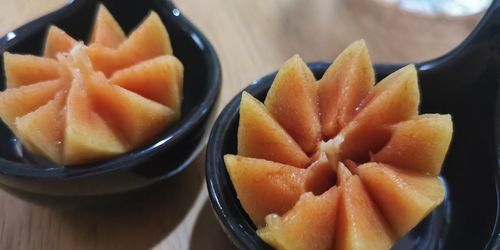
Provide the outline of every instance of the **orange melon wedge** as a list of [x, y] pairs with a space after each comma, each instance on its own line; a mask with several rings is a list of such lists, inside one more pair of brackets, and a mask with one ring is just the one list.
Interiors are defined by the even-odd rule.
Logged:
[[342, 129], [339, 135], [344, 138], [340, 149], [344, 157], [359, 161], [368, 160], [370, 152], [376, 152], [389, 140], [390, 136], [389, 126], [404, 120], [410, 119], [418, 114], [419, 94], [416, 70], [413, 65], [408, 65], [393, 73], [384, 79], [373, 88], [365, 99], [359, 105], [360, 111], [352, 121]]
[[240, 107], [240, 117], [238, 133], [238, 154], [244, 156], [269, 160], [302, 168], [306, 167], [309, 162], [308, 156], [304, 153], [300, 147], [293, 139], [267, 111], [265, 107], [261, 102], [245, 92], [242, 95]]
[[413, 119], [399, 123], [394, 125], [391, 138], [387, 144], [378, 152], [370, 157], [373, 162], [380, 162], [419, 172], [425, 175], [437, 176], [441, 169], [446, 153], [451, 141], [453, 127], [450, 115], [426, 114], [428, 115], [421, 115]]
[[30, 55], [12, 54], [8, 52], [4, 52], [3, 56], [4, 58], [4, 67], [6, 79], [6, 84], [7, 88], [12, 88], [39, 82], [58, 79], [59, 75], [59, 67], [57, 61], [53, 59], [34, 56]]
[[297, 168], [287, 165], [265, 160], [232, 155], [225, 155], [224, 159], [226, 167], [239, 199], [243, 207], [252, 220], [257, 226], [261, 226], [265, 225], [265, 216], [272, 213], [281, 215], [292, 208], [303, 192], [302, 177], [305, 170]]
[[368, 94], [374, 84], [374, 73], [366, 44], [362, 39], [353, 43], [348, 47], [338, 56], [319, 81], [318, 96], [321, 115], [321, 125], [323, 134], [326, 138], [330, 138], [334, 136], [349, 122], [350, 122], [357, 112], [356, 108], [361, 100]]
[[100, 44], [95, 43], [90, 46], [88, 52], [93, 65], [96, 70], [101, 71], [108, 77], [109, 77], [116, 71], [133, 65], [148, 59], [167, 54], [172, 54], [172, 50], [168, 33], [160, 18], [155, 12], [151, 12], [148, 16], [129, 36], [122, 44], [115, 49], [106, 47]]
[[169, 107], [175, 112], [176, 120], [180, 115], [180, 107], [182, 94], [183, 68], [182, 63], [176, 58], [170, 55], [166, 55], [139, 63], [133, 66], [115, 72], [109, 81], [128, 90], [136, 93], [144, 97]]
[[268, 111], [302, 148], [306, 153], [310, 153], [314, 152], [321, 138], [321, 129], [319, 121], [319, 116], [317, 96], [317, 86], [313, 74], [299, 56], [295, 55], [283, 64], [272, 84], [269, 90], [265, 101], [265, 105]]
[[338, 178], [341, 189], [341, 195], [339, 208], [335, 249], [388, 249], [395, 243], [395, 237], [389, 226], [375, 204], [370, 197], [358, 176], [353, 176], [343, 164], [340, 164], [338, 170], [339, 175]]
[[[271, 214], [266, 217], [266, 227], [257, 230], [257, 234], [265, 241], [277, 249], [332, 249], [334, 245], [335, 228], [337, 217], [337, 209], [339, 194], [337, 187], [333, 187], [319, 196], [315, 196], [309, 192], [302, 195], [293, 208], [280, 217], [278, 214]], [[322, 232], [321, 234], [316, 232]]]
[[99, 160], [124, 153], [126, 149], [125, 145], [121, 142], [119, 137], [115, 133], [107, 124], [103, 118], [96, 113], [85, 89], [84, 77], [80, 71], [73, 70], [74, 78], [67, 99], [67, 111], [65, 124], [64, 137], [63, 162], [67, 165], [74, 165], [86, 162]]
[[0, 93], [0, 116], [2, 120], [12, 131], [18, 135], [15, 123], [16, 117], [23, 116], [33, 111], [49, 102], [61, 88], [61, 83], [57, 80], [53, 80], [31, 85], [8, 89]]
[[436, 207], [441, 203], [444, 198], [445, 190], [442, 184], [437, 177], [418, 175], [409, 171], [393, 168], [387, 165], [374, 163], [368, 163], [358, 167], [357, 171], [371, 196], [380, 208], [399, 238], [404, 235], [415, 226]]
[[16, 118], [15, 123], [17, 134], [21, 140], [25, 145], [29, 145], [30, 150], [38, 154], [47, 156], [51, 160], [55, 162], [63, 162], [62, 149], [63, 134], [65, 123], [65, 115], [64, 108], [67, 94], [64, 92], [60, 92], [54, 99], [30, 113]]
[[62, 30], [55, 26], [50, 26], [47, 35], [43, 55], [45, 57], [56, 58], [59, 53], [65, 52], [69, 52], [78, 42]]
[[99, 44], [105, 47], [112, 48], [117, 48], [126, 38], [125, 34], [117, 22], [108, 10], [103, 4], [99, 4], [90, 39], [90, 44]]

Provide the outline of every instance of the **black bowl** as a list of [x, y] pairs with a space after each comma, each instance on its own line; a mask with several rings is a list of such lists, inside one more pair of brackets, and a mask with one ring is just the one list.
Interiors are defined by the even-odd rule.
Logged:
[[[442, 178], [447, 188], [446, 201], [395, 245], [393, 249], [500, 249], [499, 233], [500, 185], [499, 165], [500, 117], [499, 85], [500, 71], [500, 0], [493, 2], [484, 17], [471, 34], [462, 44], [444, 56], [430, 61], [417, 64], [421, 97], [420, 113], [448, 113], [452, 115], [454, 123], [454, 132], [452, 142], [443, 167]], [[240, 93], [232, 99], [219, 116], [214, 125], [208, 143], [206, 159], [206, 177], [208, 190], [213, 209], [222, 227], [236, 246], [242, 249], [264, 249], [271, 248], [256, 235], [254, 226], [240, 205], [224, 164], [223, 155], [237, 153], [237, 131], [239, 116]], [[275, 76], [275, 72], [252, 83], [244, 90], [263, 101]], [[404, 65], [374, 65], [378, 81]], [[321, 77], [330, 63], [313, 63], [308, 65], [317, 78]]]
[[[131, 31], [152, 9], [157, 12], [169, 32], [174, 53], [184, 65], [185, 71], [181, 119], [146, 146], [122, 156], [96, 163], [72, 167], [61, 167], [34, 157], [21, 147], [11, 132], [4, 124], [0, 124], [0, 185], [8, 191], [24, 198], [41, 202], [48, 201], [51, 205], [54, 200], [69, 201], [88, 200], [94, 197], [119, 193], [144, 187], [174, 175], [186, 167], [203, 147], [205, 140], [204, 135], [215, 109], [221, 85], [221, 70], [217, 56], [212, 46], [202, 33], [187, 20], [171, 2], [162, 0], [103, 0], [102, 2], [114, 16], [126, 32]], [[58, 26], [76, 39], [85, 41], [88, 37], [99, 0], [77, 0], [58, 10], [31, 22], [7, 34], [0, 39], [0, 52], [40, 54], [47, 29], [52, 24]], [[1, 80], [0, 87], [5, 89], [5, 80]], [[0, 58], [0, 65], [3, 65], [3, 58]], [[2, 67], [0, 74], [4, 76]]]

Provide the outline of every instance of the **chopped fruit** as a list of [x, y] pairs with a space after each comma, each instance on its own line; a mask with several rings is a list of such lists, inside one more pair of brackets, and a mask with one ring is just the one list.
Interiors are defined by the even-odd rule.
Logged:
[[174, 111], [176, 117], [180, 117], [180, 107], [182, 94], [183, 70], [182, 63], [176, 58], [170, 55], [167, 55], [146, 61], [125, 69], [115, 72], [109, 81], [111, 82], [140, 95], [154, 101], [169, 107]]
[[238, 133], [238, 154], [244, 156], [264, 159], [278, 162], [304, 168], [309, 162], [308, 156], [304, 153], [300, 147], [293, 139], [274, 119], [268, 112], [263, 104], [247, 93], [243, 93], [240, 106], [240, 119]]
[[338, 177], [341, 190], [341, 195], [340, 202], [338, 206], [338, 219], [335, 249], [388, 249], [395, 243], [395, 238], [392, 232], [384, 218], [378, 210], [376, 205], [370, 198], [358, 176], [352, 176], [347, 168], [343, 164], [339, 164]]
[[49, 102], [56, 94], [60, 90], [61, 86], [59, 80], [53, 80], [51, 81], [41, 82], [37, 84], [8, 89], [0, 93], [0, 116], [2, 120], [13, 132], [17, 134], [17, 131], [14, 124], [16, 117], [20, 117], [33, 111]]
[[321, 130], [319, 121], [319, 117], [317, 95], [317, 87], [314, 76], [307, 66], [297, 54], [282, 65], [268, 93], [265, 101], [265, 105], [269, 112], [303, 149], [306, 153], [310, 153], [314, 152], [321, 138]]
[[332, 249], [334, 241], [336, 220], [337, 220], [337, 207], [339, 195], [337, 187], [332, 187], [327, 191], [320, 195], [316, 196], [309, 192], [303, 194], [292, 209], [287, 212], [281, 217], [276, 214], [271, 214], [266, 217], [266, 227], [260, 229], [256, 232], [261, 238], [277, 249]]
[[59, 67], [57, 61], [53, 59], [28, 55], [12, 54], [8, 52], [4, 52], [4, 66], [7, 88], [13, 88], [50, 80], [55, 80], [59, 78]]
[[117, 22], [108, 10], [104, 5], [100, 4], [97, 13], [91, 37], [90, 38], [90, 43], [100, 44], [105, 47], [112, 48], [117, 48], [126, 38], [125, 34]]
[[364, 41], [360, 40], [353, 43], [338, 56], [319, 81], [318, 95], [320, 108], [322, 132], [325, 137], [330, 138], [334, 137], [346, 124], [350, 122], [357, 112], [356, 108], [361, 100], [368, 94], [374, 84], [374, 74], [367, 48]]
[[[89, 47], [77, 41], [55, 26], [49, 28], [44, 49], [44, 57], [4, 53], [4, 64], [7, 89], [0, 93], [0, 118], [32, 153], [46, 157], [55, 163], [68, 166], [88, 163], [120, 155], [145, 145], [163, 132], [167, 127], [180, 118], [184, 69], [182, 63], [173, 55], [168, 34], [157, 14], [152, 12], [136, 30], [127, 38], [114, 18], [104, 6], [100, 5], [93, 28]], [[107, 51], [113, 55], [104, 61], [91, 61], [108, 56]], [[99, 54], [100, 49], [105, 52]]]
[[172, 54], [172, 50], [168, 33], [163, 25], [159, 16], [152, 11], [137, 29], [133, 31], [127, 39], [115, 49], [111, 48], [95, 43], [90, 46], [88, 52], [95, 70], [101, 71], [109, 78], [115, 71], [132, 66], [137, 63], [159, 56], [167, 54]]
[[393, 130], [393, 134], [389, 142], [378, 152], [371, 157], [373, 162], [381, 162], [416, 171], [433, 176], [438, 175], [447, 152], [451, 139], [453, 127], [450, 115], [442, 115], [430, 114], [428, 115], [421, 115], [413, 119], [394, 125]]
[[44, 57], [57, 58], [57, 55], [62, 52], [69, 52], [78, 42], [59, 28], [55, 26], [50, 26], [47, 35], [44, 51]]
[[282, 164], [265, 160], [232, 155], [225, 155], [224, 159], [226, 167], [237, 193], [240, 201], [245, 210], [256, 225], [261, 226], [265, 225], [264, 219], [266, 215], [273, 213], [282, 214], [291, 209], [304, 191], [302, 184], [302, 177], [305, 170]]
[[444, 200], [445, 189], [438, 178], [434, 176], [425, 176], [416, 174], [405, 170], [393, 168], [383, 164], [373, 163], [367, 163], [356, 168], [358, 173], [371, 196], [378, 205], [386, 218], [399, 237], [401, 237], [414, 227], [436, 207]]
[[70, 89], [67, 100], [67, 110], [64, 135], [64, 147], [63, 152], [65, 164], [71, 165], [98, 160], [124, 153], [126, 148], [114, 132], [107, 124], [104, 119], [95, 112], [90, 99], [84, 88], [84, 78], [78, 70], [73, 70], [75, 78]]
[[65, 124], [65, 115], [64, 108], [67, 94], [64, 92], [60, 92], [55, 98], [31, 113], [17, 118], [15, 122], [16, 128], [21, 140], [25, 145], [31, 145], [30, 151], [31, 150], [47, 156], [51, 160], [55, 162], [59, 162], [63, 161], [62, 150], [63, 133]]
[[[357, 41], [342, 52], [317, 83], [304, 62], [297, 55], [286, 61], [277, 74], [268, 92], [264, 105], [247, 93], [242, 94], [238, 132], [238, 156], [225, 156], [226, 165], [240, 202], [257, 227], [257, 234], [273, 247], [280, 249], [390, 249], [398, 238], [402, 237], [443, 201], [446, 191], [437, 176], [441, 170], [451, 139], [453, 127], [450, 115], [428, 114], [419, 116], [418, 109], [420, 96], [416, 69], [412, 64], [400, 69], [374, 85], [374, 74], [366, 46], [364, 41]], [[237, 157], [251, 161], [244, 170], [235, 166]], [[276, 212], [263, 208], [276, 207], [284, 196], [288, 201]], [[236, 175], [236, 169], [241, 171]]]
[[106, 82], [104, 77], [90, 77], [86, 83], [86, 89], [93, 102], [96, 112], [105, 117], [108, 123], [119, 131], [124, 137], [130, 147], [135, 148], [142, 146], [152, 138], [158, 135], [169, 124], [174, 120], [174, 112], [168, 107], [145, 98], [135, 93], [115, 85], [110, 84]]
[[416, 69], [413, 65], [409, 65], [393, 73], [384, 79], [373, 88], [365, 99], [357, 106], [361, 109], [355, 118], [348, 124], [344, 127], [340, 133], [344, 138], [340, 150], [346, 158], [365, 160], [369, 157], [369, 152], [376, 152], [389, 140], [390, 136], [389, 126], [404, 120], [410, 119], [418, 114], [419, 94]]

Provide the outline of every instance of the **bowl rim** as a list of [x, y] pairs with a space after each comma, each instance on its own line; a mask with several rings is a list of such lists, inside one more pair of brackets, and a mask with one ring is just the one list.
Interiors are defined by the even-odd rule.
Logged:
[[[179, 26], [182, 31], [188, 33], [202, 52], [203, 59], [208, 64], [206, 82], [208, 89], [202, 101], [188, 113], [182, 116], [180, 120], [152, 143], [143, 147], [106, 161], [82, 168], [61, 167], [55, 164], [51, 167], [38, 169], [37, 164], [18, 162], [0, 158], [0, 175], [11, 177], [46, 181], [67, 180], [83, 178], [100, 175], [119, 170], [125, 170], [139, 165], [145, 162], [150, 158], [166, 150], [171, 149], [192, 133], [199, 123], [207, 120], [216, 105], [220, 93], [222, 82], [222, 72], [219, 59], [214, 48], [202, 32], [187, 19], [171, 1], [151, 0], [158, 6], [155, 10], [159, 14], [161, 19], [167, 19]], [[74, 0], [61, 8], [27, 23], [5, 34], [0, 40], [0, 52], [5, 51], [30, 34], [46, 27], [51, 24], [84, 6], [96, 4], [100, 1]]]
[[[212, 209], [216, 215], [218, 221], [222, 228], [234, 244], [240, 249], [251, 249], [256, 247], [260, 247], [272, 249], [269, 245], [259, 238], [242, 229], [245, 227], [239, 222], [240, 218], [225, 202], [221, 202], [221, 197], [224, 197], [223, 190], [229, 188], [222, 184], [224, 177], [223, 172], [227, 173], [223, 159], [222, 147], [224, 136], [231, 124], [231, 121], [238, 117], [242, 92], [246, 91], [251, 94], [260, 93], [269, 89], [278, 71], [275, 71], [271, 73], [251, 82], [252, 83], [240, 91], [232, 98], [218, 116], [212, 128], [207, 146], [205, 165], [205, 175], [208, 193]], [[494, 225], [493, 224], [491, 237], [486, 244], [485, 249], [489, 249], [499, 243], [497, 235], [500, 231], [500, 171], [494, 171], [495, 193], [497, 204], [497, 212]], [[405, 65], [402, 64], [373, 64], [374, 69], [377, 74], [388, 75]], [[309, 63], [307, 65], [311, 71], [315, 73], [322, 70], [326, 70], [331, 64], [331, 62], [318, 61]], [[420, 66], [425, 63], [419, 63]], [[422, 70], [419, 69], [419, 75]], [[249, 221], [244, 221], [250, 223]]]

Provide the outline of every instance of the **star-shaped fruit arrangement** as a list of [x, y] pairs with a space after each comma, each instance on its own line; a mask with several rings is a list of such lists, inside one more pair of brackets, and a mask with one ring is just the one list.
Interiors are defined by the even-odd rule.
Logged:
[[152, 11], [137, 28], [127, 37], [114, 18], [104, 6], [99, 6], [88, 46], [78, 42], [55, 26], [49, 28], [42, 57], [31, 55], [4, 53], [4, 65], [7, 89], [0, 93], [0, 116], [3, 121], [32, 153], [44, 156], [54, 162], [65, 166], [87, 163], [123, 154], [146, 144], [159, 134], [180, 117], [180, 111], [183, 82], [183, 65], [173, 54], [167, 31], [157, 14]]
[[452, 123], [450, 115], [430, 114], [418, 115], [419, 93], [416, 68], [412, 65], [401, 68], [375, 85], [373, 69], [365, 42], [357, 41], [344, 50], [327, 70], [319, 82], [298, 55], [286, 61], [279, 71], [263, 103], [246, 93], [242, 94], [238, 135], [238, 155], [224, 155], [225, 164], [241, 204], [257, 228], [257, 234], [265, 241], [277, 249], [390, 249], [397, 239], [405, 235], [443, 201], [445, 190], [438, 177], [450, 143], [452, 134]]

